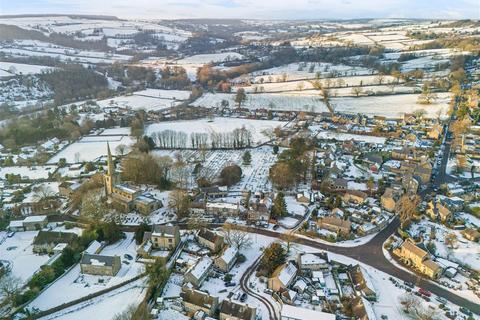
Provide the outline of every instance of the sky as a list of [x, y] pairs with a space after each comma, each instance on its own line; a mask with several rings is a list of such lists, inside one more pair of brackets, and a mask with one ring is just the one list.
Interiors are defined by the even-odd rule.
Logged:
[[114, 15], [120, 18], [178, 19], [183, 18], [230, 18], [253, 19], [344, 19], [367, 18], [415, 18], [438, 19], [480, 19], [480, 0], [0, 0], [0, 15], [25, 14], [46, 14], [50, 13]]

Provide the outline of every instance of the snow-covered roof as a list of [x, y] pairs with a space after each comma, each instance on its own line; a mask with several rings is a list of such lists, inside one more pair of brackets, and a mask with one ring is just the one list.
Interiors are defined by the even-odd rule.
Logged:
[[225, 263], [229, 264], [237, 256], [238, 250], [238, 249], [232, 246], [230, 246], [224, 251], [221, 257]]
[[196, 279], [200, 279], [209, 270], [213, 263], [213, 261], [210, 257], [206, 256], [204, 256], [198, 261], [196, 265], [191, 268], [190, 272]]
[[302, 254], [300, 260], [302, 266], [313, 265], [319, 264], [323, 264], [327, 262], [326, 260], [319, 256], [315, 254], [309, 253], [304, 253], [306, 254]]
[[295, 276], [298, 270], [296, 266], [293, 263], [289, 262], [282, 269], [278, 275], [278, 279], [280, 280], [283, 285], [288, 286], [291, 282]]
[[94, 240], [85, 250], [84, 252], [88, 254], [95, 254], [100, 247], [101, 247], [101, 243], [96, 240]]
[[288, 318], [302, 320], [309, 320], [313, 319], [320, 320], [335, 320], [336, 318], [335, 314], [327, 313], [299, 307], [293, 306], [286, 304], [284, 304], [281, 311], [281, 315], [282, 319], [284, 318]]
[[239, 205], [230, 203], [223, 202], [221, 203], [207, 203], [206, 206], [208, 208], [223, 209], [227, 209], [234, 210], [238, 209], [238, 206]]
[[47, 218], [47, 216], [45, 215], [32, 215], [27, 217], [23, 220], [24, 224], [26, 222], [42, 222], [46, 220]]

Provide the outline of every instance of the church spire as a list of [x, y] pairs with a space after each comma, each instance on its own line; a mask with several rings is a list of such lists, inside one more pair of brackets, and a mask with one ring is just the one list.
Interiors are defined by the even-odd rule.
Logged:
[[112, 158], [112, 156], [109, 144], [107, 141], [107, 160], [108, 174], [111, 178], [113, 176], [114, 172], [114, 166]]

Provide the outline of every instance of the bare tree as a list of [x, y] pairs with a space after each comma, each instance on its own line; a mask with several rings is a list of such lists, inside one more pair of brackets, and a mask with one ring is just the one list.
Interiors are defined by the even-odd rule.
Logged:
[[116, 153], [121, 156], [125, 155], [127, 148], [128, 147], [124, 144], [119, 144], [115, 149]]
[[396, 210], [400, 219], [401, 225], [403, 226], [407, 225], [417, 212], [417, 208], [420, 202], [420, 199], [418, 195], [411, 196], [407, 195], [403, 195], [399, 200], [396, 205]]
[[452, 233], [450, 233], [445, 236], [444, 242], [447, 247], [447, 248], [452, 249], [456, 248], [458, 242], [458, 238], [457, 238], [456, 234]]
[[101, 198], [101, 193], [96, 190], [91, 190], [86, 193], [83, 197], [80, 212], [82, 216], [89, 218], [93, 220], [98, 221], [104, 217], [107, 212], [107, 208], [105, 204]]
[[409, 313], [418, 309], [418, 308], [421, 304], [421, 302], [418, 297], [417, 297], [411, 293], [406, 293], [399, 298], [400, 303], [404, 306], [406, 312]]
[[234, 247], [238, 249], [238, 250], [250, 248], [252, 246], [253, 242], [250, 235], [246, 232], [236, 229], [235, 226], [229, 223], [225, 223], [223, 227], [224, 235], [226, 241], [229, 245]]
[[176, 190], [171, 191], [169, 195], [169, 208], [171, 208], [176, 213], [179, 218], [188, 216], [189, 212], [190, 212], [191, 202], [189, 197], [186, 191], [178, 189], [174, 189]]
[[354, 86], [351, 90], [352, 94], [353, 94], [357, 97], [363, 92], [363, 88], [359, 86], [355, 87]]
[[21, 288], [22, 284], [22, 280], [19, 278], [9, 274], [8, 274], [0, 278], [0, 296], [4, 296], [5, 297], [5, 301], [12, 302], [13, 298], [18, 293]]

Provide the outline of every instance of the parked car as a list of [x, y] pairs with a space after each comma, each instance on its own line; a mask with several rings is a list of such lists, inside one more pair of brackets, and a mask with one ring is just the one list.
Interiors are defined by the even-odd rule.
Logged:
[[429, 291], [422, 288], [421, 288], [417, 291], [421, 294], [427, 297], [430, 297], [431, 296], [431, 292], [429, 292]]
[[411, 288], [413, 288], [416, 286], [411, 282], [405, 281], [404, 284], [405, 285]]
[[443, 304], [447, 304], [447, 300], [445, 298], [437, 296], [435, 299], [439, 302]]
[[273, 230], [277, 230], [280, 226], [277, 224], [273, 226]]
[[133, 257], [129, 254], [124, 254], [124, 258], [125, 258], [129, 260], [133, 260]]
[[236, 285], [236, 283], [234, 282], [225, 282], [225, 286], [227, 287], [231, 287]]
[[16, 231], [11, 231], [7, 233], [7, 237], [10, 238], [14, 236], [15, 232]]
[[247, 299], [247, 294], [245, 293], [243, 293], [240, 298], [241, 303], [242, 302], [245, 302]]
[[459, 311], [464, 314], [468, 316], [472, 316], [473, 314], [470, 310], [464, 307], [460, 307]]

